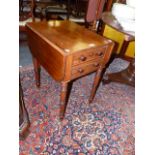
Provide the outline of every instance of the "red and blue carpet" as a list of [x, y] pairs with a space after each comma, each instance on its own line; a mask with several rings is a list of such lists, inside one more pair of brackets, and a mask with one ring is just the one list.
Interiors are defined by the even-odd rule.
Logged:
[[[28, 133], [25, 139], [20, 139], [20, 155], [135, 155], [134, 142], [134, 132], [135, 128], [134, 121], [134, 111], [135, 107], [134, 100], [135, 91], [133, 87], [117, 83], [112, 83], [105, 85], [100, 84], [93, 103], [89, 105], [88, 100], [93, 80], [94, 74], [89, 75], [75, 81], [72, 88], [64, 120], [61, 123], [58, 118], [59, 116], [59, 104], [60, 84], [53, 80], [46, 71], [42, 69], [41, 76], [41, 86], [39, 90], [35, 85], [33, 66], [25, 67], [20, 69], [22, 86], [24, 94], [25, 105], [29, 114], [30, 123], [31, 123]], [[119, 60], [115, 60], [114, 65], [110, 67], [109, 72], [117, 70], [120, 66], [126, 67], [127, 63]]]

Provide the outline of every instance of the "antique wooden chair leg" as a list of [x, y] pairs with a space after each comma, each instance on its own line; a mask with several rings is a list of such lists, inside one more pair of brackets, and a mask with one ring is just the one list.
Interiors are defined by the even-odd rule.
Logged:
[[38, 88], [40, 85], [40, 65], [38, 61], [34, 56], [33, 58], [33, 62], [35, 75], [36, 85]]
[[64, 117], [66, 109], [67, 103], [68, 89], [68, 82], [61, 82], [61, 85], [62, 89], [61, 87], [60, 101], [60, 119], [62, 120]]
[[96, 92], [97, 88], [98, 87], [102, 76], [103, 70], [102, 68], [99, 68], [96, 73], [95, 78], [93, 84], [93, 86], [89, 100], [89, 104], [90, 103], [92, 102]]
[[126, 56], [125, 55], [125, 53], [130, 42], [131, 41], [123, 40], [123, 42], [122, 46], [120, 50], [119, 56], [122, 57]]

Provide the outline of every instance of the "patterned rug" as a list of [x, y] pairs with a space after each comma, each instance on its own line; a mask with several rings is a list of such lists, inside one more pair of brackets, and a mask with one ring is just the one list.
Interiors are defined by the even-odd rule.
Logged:
[[[135, 128], [134, 123], [134, 108], [135, 110], [134, 99], [135, 91], [133, 87], [117, 83], [112, 83], [104, 85], [100, 84], [93, 102], [89, 106], [88, 100], [94, 76], [94, 73], [77, 80], [73, 84], [64, 120], [61, 123], [58, 118], [59, 116], [59, 106], [60, 84], [52, 79], [43, 68], [41, 72], [41, 86], [39, 90], [35, 85], [35, 82], [33, 68], [32, 66], [20, 68], [22, 88], [23, 87], [25, 104], [28, 112], [31, 125], [25, 138], [19, 141], [20, 149], [19, 147], [20, 155], [135, 155], [134, 142], [135, 138], [134, 133]], [[115, 72], [125, 68], [129, 63], [120, 59], [115, 59], [114, 61], [107, 70], [107, 72]]]

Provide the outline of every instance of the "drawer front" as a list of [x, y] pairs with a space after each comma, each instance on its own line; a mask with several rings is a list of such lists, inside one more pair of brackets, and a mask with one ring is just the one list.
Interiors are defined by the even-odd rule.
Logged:
[[75, 66], [83, 63], [94, 59], [101, 58], [103, 57], [105, 52], [107, 48], [107, 46], [103, 46], [105, 47], [92, 48], [88, 50], [79, 52], [73, 55], [73, 61], [72, 66]]
[[84, 75], [92, 72], [97, 70], [100, 65], [101, 67], [102, 63], [102, 58], [100, 58], [93, 61], [89, 61], [91, 62], [86, 63], [76, 66], [72, 67], [71, 78], [72, 79], [74, 79]]

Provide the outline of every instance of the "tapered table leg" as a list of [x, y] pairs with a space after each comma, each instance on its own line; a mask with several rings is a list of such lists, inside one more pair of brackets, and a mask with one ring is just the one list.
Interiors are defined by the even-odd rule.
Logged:
[[89, 103], [91, 103], [94, 97], [98, 86], [100, 82], [102, 75], [101, 77], [103, 69], [101, 68], [99, 68], [96, 73], [94, 81], [93, 86], [89, 100]]
[[61, 87], [60, 101], [60, 119], [62, 120], [64, 117], [67, 104], [68, 89], [68, 82], [61, 82], [61, 85], [62, 89]]
[[36, 85], [38, 88], [40, 85], [40, 65], [38, 61], [34, 56], [33, 58], [33, 62], [35, 75]]

